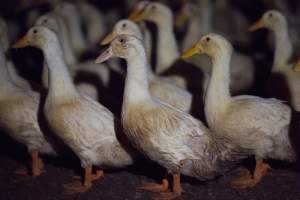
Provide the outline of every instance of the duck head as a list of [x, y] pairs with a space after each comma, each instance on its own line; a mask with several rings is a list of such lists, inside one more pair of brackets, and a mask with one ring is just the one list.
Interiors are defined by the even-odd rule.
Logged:
[[211, 33], [211, 34], [204, 35], [196, 44], [181, 55], [181, 59], [186, 59], [193, 56], [197, 54], [205, 54], [212, 58], [222, 55], [225, 53], [231, 55], [233, 48], [231, 44], [223, 37], [219, 35]]
[[159, 23], [162, 21], [171, 19], [172, 21], [173, 16], [172, 11], [166, 6], [160, 3], [156, 2], [150, 2], [152, 3], [148, 3], [143, 10], [136, 15], [130, 18], [132, 20], [136, 22], [138, 22], [143, 21], [143, 20], [152, 22], [160, 24]]
[[122, 58], [127, 60], [128, 59], [136, 57], [140, 53], [144, 52], [142, 42], [140, 39], [132, 35], [118, 35], [110, 44], [110, 45], [107, 50], [106, 50], [96, 58], [95, 63], [101, 63], [113, 57], [117, 57]]
[[35, 24], [35, 25], [40, 26], [44, 26], [48, 28], [57, 33], [58, 33], [59, 29], [59, 25], [56, 17], [54, 14], [48, 13], [50, 14], [46, 14], [38, 18]]
[[132, 35], [138, 38], [142, 39], [142, 34], [140, 29], [137, 24], [130, 20], [124, 19], [122, 20], [121, 20], [114, 26], [113, 31], [106, 36], [101, 42], [101, 45], [105, 45], [110, 43], [113, 39], [119, 35]]
[[43, 26], [35, 26], [28, 30], [28, 31], [25, 36], [24, 36], [13, 45], [12, 44], [12, 48], [22, 48], [24, 47], [31, 46], [42, 49], [47, 48], [48, 45], [52, 43], [57, 43], [58, 40], [55, 33], [49, 29]]
[[270, 10], [270, 11], [265, 12], [262, 17], [249, 28], [249, 31], [253, 32], [259, 29], [264, 28], [268, 29], [272, 31], [280, 30], [282, 27], [287, 26], [287, 23], [285, 17], [278, 11], [274, 10]]

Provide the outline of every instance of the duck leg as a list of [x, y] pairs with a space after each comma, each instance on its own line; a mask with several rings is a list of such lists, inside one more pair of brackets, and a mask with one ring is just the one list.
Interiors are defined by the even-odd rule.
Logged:
[[257, 160], [256, 163], [255, 170], [253, 174], [253, 177], [250, 173], [245, 173], [244, 176], [238, 178], [231, 183], [232, 187], [242, 189], [253, 187], [261, 181], [262, 177], [266, 175], [268, 170], [272, 168], [266, 163], [262, 161], [264, 160]]
[[32, 176], [35, 177], [39, 176], [42, 172], [42, 170], [44, 166], [43, 162], [41, 158], [39, 158], [39, 153], [37, 151], [33, 151], [31, 154], [32, 162]]
[[70, 195], [80, 193], [82, 193], [88, 190], [92, 185], [93, 178], [92, 171], [92, 166], [89, 166], [85, 168], [85, 171], [83, 183], [79, 181], [73, 181], [73, 182], [68, 184], [64, 184], [65, 192], [65, 194]]
[[168, 186], [169, 186], [168, 180], [165, 178], [163, 179], [161, 184], [152, 183], [146, 184], [140, 187], [138, 187], [138, 189], [147, 190], [153, 192], [163, 192], [168, 190]]
[[178, 198], [182, 194], [183, 190], [182, 190], [180, 178], [180, 174], [173, 174], [173, 184], [172, 191], [160, 193], [155, 199], [160, 200], [170, 200]]

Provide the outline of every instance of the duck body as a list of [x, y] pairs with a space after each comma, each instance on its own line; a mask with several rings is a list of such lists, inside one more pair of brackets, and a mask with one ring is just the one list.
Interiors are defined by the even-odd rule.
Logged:
[[291, 109], [280, 101], [276, 99], [265, 99], [253, 96], [231, 96], [229, 87], [230, 83], [230, 61], [233, 49], [231, 45], [226, 39], [219, 35], [213, 34], [209, 34], [202, 37], [196, 45], [182, 56], [185, 57], [190, 51], [204, 53], [210, 56], [212, 60], [212, 75], [209, 82], [205, 100], [205, 114], [209, 127], [218, 134], [224, 135], [242, 147], [251, 150], [256, 159], [256, 166], [253, 177], [246, 177], [245, 182], [240, 179], [234, 183], [237, 187], [252, 187], [256, 185], [266, 173], [269, 168], [269, 165], [263, 163], [263, 159], [271, 158], [275, 159], [293, 161], [297, 158], [289, 137], [289, 129], [291, 117]]
[[214, 177], [222, 171], [228, 169], [227, 167], [245, 155], [233, 144], [222, 141], [215, 137], [204, 124], [185, 112], [182, 111], [151, 96], [149, 89], [149, 82], [147, 72], [147, 60], [144, 48], [140, 40], [134, 36], [128, 35], [119, 35], [111, 44], [108, 50], [98, 57], [96, 62], [102, 62], [113, 55], [123, 58], [127, 61], [127, 74], [125, 82], [125, 89], [122, 110], [122, 124], [126, 135], [135, 148], [147, 157], [163, 166], [172, 174], [183, 174], [195, 177], [201, 180]]

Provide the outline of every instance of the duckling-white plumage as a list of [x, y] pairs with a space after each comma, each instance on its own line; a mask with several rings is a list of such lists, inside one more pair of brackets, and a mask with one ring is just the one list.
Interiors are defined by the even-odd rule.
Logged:
[[[292, 147], [289, 137], [289, 126], [291, 118], [291, 109], [280, 101], [276, 99], [266, 99], [254, 96], [239, 96], [231, 97], [229, 88], [230, 76], [230, 61], [233, 49], [230, 43], [224, 37], [214, 34], [209, 34], [204, 36], [199, 40], [191, 51], [198, 53], [204, 53], [211, 57], [212, 63], [212, 72], [205, 100], [205, 113], [208, 124], [211, 129], [221, 135], [225, 135], [238, 143], [244, 148], [251, 149], [257, 160], [254, 176], [241, 181], [234, 182], [235, 185], [241, 187], [252, 187], [259, 182], [268, 169], [268, 165], [264, 164], [262, 160], [268, 158], [291, 161], [295, 160], [295, 153]], [[189, 51], [182, 57], [190, 56]]]
[[122, 139], [122, 133], [118, 129], [118, 121], [108, 109], [88, 97], [82, 95], [77, 91], [69, 74], [63, 59], [63, 53], [58, 39], [55, 33], [43, 26], [34, 26], [26, 34], [26, 44], [34, 46], [42, 50], [49, 69], [49, 90], [44, 108], [44, 112], [49, 125], [56, 135], [67, 145], [68, 145], [79, 158], [81, 162], [81, 166], [85, 169], [85, 177], [84, 184], [76, 188], [71, 188], [71, 192], [80, 192], [84, 191], [91, 186], [92, 176], [92, 166], [107, 167], [123, 167], [133, 163], [133, 158], [129, 151], [129, 146], [124, 145]]
[[[187, 91], [172, 84], [172, 78], [171, 80], [167, 77], [160, 77], [154, 74], [150, 66], [147, 66], [150, 85], [149, 86], [150, 92], [154, 97], [175, 107], [183, 111], [188, 112], [191, 110], [192, 100], [192, 94]], [[124, 34], [132, 35], [138, 38], [143, 39], [142, 33], [137, 24], [129, 20], [120, 20], [114, 27], [113, 31], [105, 38], [102, 43], [106, 44], [112, 41], [116, 36]]]
[[0, 126], [14, 139], [27, 147], [28, 151], [31, 155], [32, 159], [32, 170], [31, 172], [33, 176], [37, 176], [41, 174], [43, 166], [40, 157], [39, 159], [39, 154], [48, 154], [57, 155], [51, 144], [49, 143], [41, 129], [38, 122], [38, 115], [40, 104], [40, 95], [37, 93], [30, 90], [25, 89], [16, 85], [11, 78], [9, 72], [7, 68], [8, 66], [6, 62], [4, 52], [2, 46], [0, 48], [0, 80], [1, 84], [0, 89]]
[[[176, 197], [181, 194], [180, 177], [180, 173], [201, 179], [212, 178], [221, 171], [227, 169], [227, 165], [232, 161], [236, 161], [244, 155], [241, 150], [224, 138], [218, 138], [199, 121], [188, 114], [179, 110], [152, 97], [149, 91], [149, 84], [147, 74], [147, 61], [145, 51], [141, 41], [136, 37], [128, 35], [121, 35], [115, 38], [108, 49], [101, 55], [97, 58], [96, 62], [102, 62], [108, 59], [112, 56], [116, 56], [125, 59], [127, 63], [127, 72], [123, 102], [122, 113], [122, 123], [126, 134], [133, 145], [141, 152], [152, 160], [160, 164], [173, 174], [173, 194], [167, 194], [168, 197]], [[166, 190], [168, 186], [165, 180], [160, 188], [162, 190]], [[145, 186], [145, 189], [153, 189], [158, 187]]]
[[[272, 70], [273, 73], [278, 73], [284, 76], [286, 82], [289, 90], [289, 95], [287, 95], [291, 97], [291, 104], [296, 110], [300, 111], [300, 76], [298, 73], [294, 73], [292, 69], [292, 64], [288, 64], [291, 58], [293, 53], [293, 45], [291, 41], [288, 28], [288, 24], [284, 16], [278, 11], [274, 10], [270, 10], [265, 13], [260, 20], [253, 25], [250, 29], [252, 31], [256, 30], [260, 28], [266, 28], [273, 32], [275, 36], [275, 48], [273, 65]], [[270, 82], [268, 87], [268, 91], [270, 95], [280, 98], [284, 98], [284, 100], [289, 100], [287, 96], [282, 94], [283, 91], [278, 91], [278, 88], [274, 88], [272, 83]]]

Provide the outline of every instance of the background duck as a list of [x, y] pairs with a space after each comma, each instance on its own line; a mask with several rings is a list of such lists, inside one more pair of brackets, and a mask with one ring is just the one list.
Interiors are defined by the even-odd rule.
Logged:
[[182, 191], [180, 181], [180, 173], [195, 177], [201, 180], [212, 178], [225, 171], [234, 163], [245, 156], [246, 152], [224, 138], [218, 138], [200, 121], [168, 104], [162, 102], [152, 97], [149, 90], [149, 86], [146, 54], [141, 40], [133, 36], [127, 35], [120, 35], [113, 40], [109, 48], [96, 59], [96, 62], [103, 62], [113, 56], [116, 56], [125, 59], [127, 63], [127, 72], [122, 111], [122, 123], [126, 134], [133, 145], [147, 157], [163, 166], [167, 171], [173, 175], [173, 183], [172, 192], [166, 192], [168, 188], [168, 183], [166, 179], [163, 179], [162, 184], [152, 184], [143, 186], [142, 189], [164, 192], [158, 197], [164, 199], [172, 199], [181, 195]]
[[230, 138], [246, 149], [250, 149], [255, 156], [256, 160], [256, 167], [253, 176], [249, 176], [248, 172], [244, 177], [232, 182], [233, 186], [243, 188], [255, 186], [267, 172], [270, 166], [262, 160], [268, 158], [291, 161], [295, 160], [296, 156], [289, 137], [289, 128], [291, 117], [291, 109], [280, 101], [276, 99], [266, 99], [254, 96], [238, 96], [232, 97], [229, 90], [230, 74], [230, 61], [233, 50], [232, 46], [226, 39], [219, 35], [213, 34], [204, 35], [194, 46], [183, 55], [184, 58], [197, 54], [206, 54], [212, 59], [212, 73], [205, 99], [205, 113], [208, 125], [214, 131], [219, 134]]
[[[203, 0], [196, 3], [188, 3], [184, 4], [178, 18], [188, 18], [187, 32], [184, 37], [182, 46], [184, 51], [192, 46], [201, 36], [212, 32], [220, 34], [232, 41], [239, 40], [243, 40], [243, 38], [247, 38], [243, 32], [246, 32], [244, 27], [246, 27], [247, 23], [237, 22], [231, 22], [234, 20], [238, 21], [243, 18], [233, 15], [237, 15], [231, 7], [222, 0], [218, 1], [214, 3], [210, 0]], [[250, 57], [239, 52], [235, 51], [232, 58], [231, 69], [231, 83], [230, 87], [232, 92], [235, 94], [249, 92], [252, 88], [255, 77], [255, 67]], [[209, 77], [211, 71], [209, 59], [204, 54], [187, 60], [189, 62], [200, 68], [205, 73], [204, 87], [206, 90]], [[246, 46], [241, 42], [235, 42], [239, 45]], [[232, 20], [228, 20], [229, 15]], [[243, 23], [242, 27], [238, 26]], [[232, 9], [228, 9], [229, 6]], [[233, 25], [236, 28], [232, 28]]]
[[[161, 77], [153, 73], [151, 66], [147, 66], [148, 71], [148, 75], [150, 84], [149, 87], [151, 95], [181, 110], [186, 112], [190, 112], [192, 107], [192, 94], [185, 90], [173, 84], [171, 80], [167, 77]], [[123, 34], [132, 35], [144, 41], [141, 31], [138, 26], [138, 25], [133, 22], [129, 20], [120, 20], [114, 27], [113, 31], [105, 37], [101, 44], [105, 44], [104, 45], [109, 43], [116, 37]]]
[[40, 103], [40, 95], [37, 93], [27, 89], [25, 89], [16, 85], [11, 78], [7, 67], [8, 67], [7, 63], [5, 59], [4, 49], [0, 45], [0, 83], [0, 124], [1, 128], [10, 136], [21, 144], [25, 145], [28, 151], [31, 156], [31, 174], [33, 177], [38, 176], [42, 173], [43, 168], [43, 164], [42, 160], [39, 156], [39, 154], [45, 154], [56, 155], [56, 152], [52, 146], [46, 138], [39, 125], [38, 120], [38, 115]]
[[[275, 37], [275, 48], [273, 64], [272, 71], [273, 75], [270, 79], [269, 84], [267, 89], [271, 97], [276, 97], [284, 100], [288, 100], [295, 110], [300, 110], [300, 75], [292, 71], [292, 64], [290, 64], [290, 60], [293, 54], [293, 45], [291, 41], [288, 28], [288, 24], [284, 16], [278, 11], [274, 10], [270, 10], [265, 13], [264, 14], [259, 21], [249, 28], [250, 31], [254, 31], [261, 28], [266, 28], [274, 33]], [[273, 84], [276, 80], [276, 75], [280, 75], [284, 77], [284, 80], [279, 82], [278, 87]], [[282, 87], [285, 83], [286, 87]]]
[[40, 26], [33, 26], [27, 33], [17, 44], [16, 47], [24, 47], [30, 45], [42, 49], [45, 59], [48, 64], [49, 72], [49, 89], [44, 108], [44, 113], [51, 128], [54, 132], [66, 145], [70, 147], [79, 158], [81, 162], [81, 166], [85, 169], [84, 184], [77, 184], [66, 185], [67, 193], [71, 193], [83, 192], [90, 188], [93, 180], [102, 176], [104, 171], [97, 170], [95, 176], [92, 175], [92, 166], [107, 167], [123, 167], [133, 163], [133, 154], [130, 154], [130, 147], [126, 146], [126, 142], [119, 131], [118, 119], [116, 119], [110, 111], [100, 104], [85, 96], [80, 95], [76, 89], [70, 76], [67, 67], [63, 61], [63, 53], [58, 39], [55, 33], [46, 27]]

